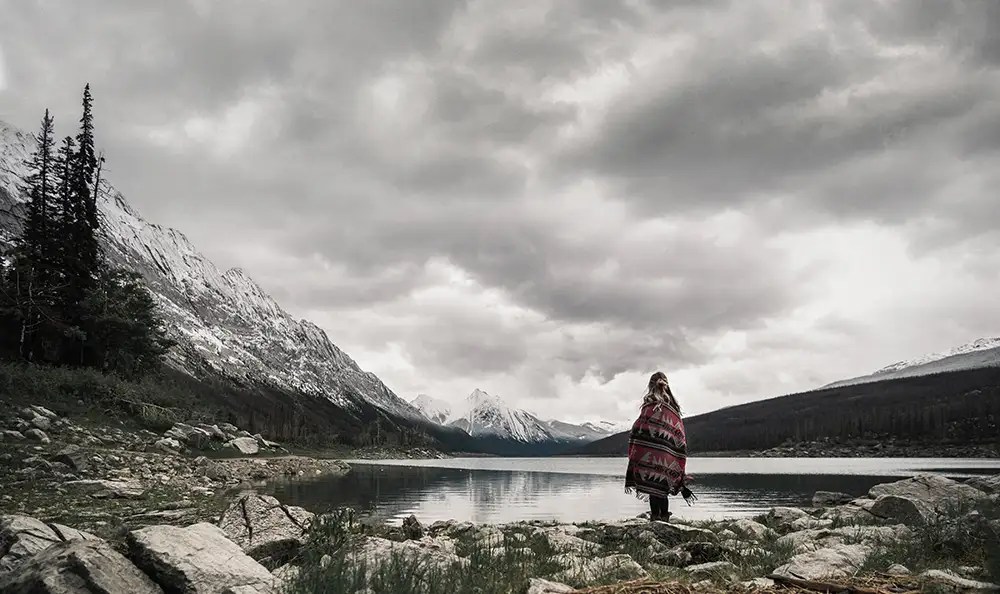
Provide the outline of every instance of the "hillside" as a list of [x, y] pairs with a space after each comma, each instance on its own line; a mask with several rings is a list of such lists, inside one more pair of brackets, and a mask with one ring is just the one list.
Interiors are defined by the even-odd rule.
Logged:
[[[848, 445], [866, 440], [902, 440], [922, 444], [981, 444], [997, 446], [1000, 435], [1000, 367], [985, 367], [826, 388], [731, 407], [685, 419], [690, 452], [760, 451], [790, 443], [826, 441]], [[574, 455], [625, 456], [629, 433], [623, 432], [573, 450]]]
[[891, 364], [869, 375], [839, 381], [823, 386], [829, 388], [882, 380], [933, 374], [943, 372], [986, 367], [1000, 367], [1000, 338], [982, 338], [941, 353], [932, 353], [920, 357]]
[[[241, 269], [220, 270], [179, 231], [146, 222], [113, 185], [103, 182], [97, 199], [102, 221], [104, 251], [113, 263], [139, 273], [154, 296], [177, 346], [167, 355], [167, 374], [173, 381], [189, 384], [192, 392], [207, 394], [207, 403], [234, 417], [234, 422], [279, 440], [298, 438], [341, 442], [422, 443], [436, 444], [461, 438], [461, 433], [429, 423], [420, 413], [330, 341], [324, 331], [311, 322], [293, 318]], [[18, 186], [26, 171], [25, 160], [35, 147], [32, 135], [0, 121], [0, 249], [6, 248], [19, 231], [25, 205]]]

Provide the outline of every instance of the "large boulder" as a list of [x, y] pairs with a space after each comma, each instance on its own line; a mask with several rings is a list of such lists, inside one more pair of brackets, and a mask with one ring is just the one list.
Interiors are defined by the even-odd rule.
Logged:
[[566, 569], [552, 576], [558, 582], [577, 580], [585, 582], [593, 582], [598, 580], [617, 581], [627, 581], [649, 576], [647, 571], [627, 554], [616, 554], [605, 557], [591, 558], [583, 558]]
[[105, 593], [142, 594], [163, 594], [163, 590], [141, 571], [104, 541], [96, 540], [78, 540], [56, 544], [35, 555], [12, 572], [0, 576], [0, 592], [7, 594], [82, 594]]
[[74, 473], [84, 473], [89, 470], [90, 462], [87, 457], [85, 452], [77, 445], [68, 445], [57, 453], [53, 460], [64, 464], [70, 468]]
[[175, 423], [171, 428], [163, 434], [165, 438], [170, 438], [175, 439], [196, 449], [200, 449], [208, 445], [208, 443], [214, 438], [209, 431], [183, 423]]
[[526, 594], [565, 594], [574, 592], [577, 590], [565, 584], [537, 578], [531, 578], [528, 587]]
[[756, 521], [746, 518], [742, 518], [732, 522], [729, 528], [739, 536], [745, 539], [758, 540], [762, 540], [775, 534], [771, 529]]
[[219, 526], [227, 536], [253, 558], [268, 567], [276, 567], [284, 563], [296, 553], [305, 540], [305, 535], [315, 515], [300, 507], [286, 506], [273, 497], [265, 495], [248, 494], [240, 497], [229, 506], [223, 514], [219, 522]]
[[244, 553], [237, 544], [229, 540], [221, 529], [205, 522], [182, 528], [164, 525], [147, 527], [130, 532], [127, 538], [130, 557], [137, 566], [148, 574], [168, 592], [179, 594], [218, 594], [228, 589], [240, 588], [240, 593], [255, 594], [269, 594], [273, 592], [274, 578], [266, 568]]
[[888, 542], [896, 542], [909, 537], [911, 532], [905, 525], [895, 525], [891, 526], [849, 526], [836, 529], [811, 529], [790, 533], [778, 539], [778, 545], [789, 546], [794, 554], [814, 551], [818, 549], [834, 547], [850, 543], [859, 543], [872, 546]]
[[117, 480], [90, 479], [65, 482], [65, 486], [78, 489], [96, 498], [105, 499], [140, 499], [145, 497], [146, 491], [142, 484], [135, 480]]
[[984, 492], [967, 484], [963, 484], [936, 474], [924, 474], [911, 478], [891, 483], [876, 485], [870, 489], [869, 496], [877, 501], [880, 497], [891, 496], [912, 500], [917, 507], [932, 513], [939, 513], [962, 503], [978, 501], [987, 497]]
[[976, 477], [966, 480], [965, 484], [988, 494], [1000, 493], [1000, 474], [991, 476]]
[[0, 432], [0, 437], [2, 437], [1, 441], [23, 441], [27, 438], [20, 431], [12, 430], [4, 430]]
[[245, 455], [253, 455], [259, 453], [259, 444], [253, 437], [237, 437], [226, 444], [236, 449], [241, 453]]
[[[426, 536], [418, 540], [394, 541], [378, 537], [367, 537], [350, 554], [349, 563], [364, 570], [366, 577], [371, 578], [384, 564], [398, 562], [419, 566], [432, 575], [446, 570], [457, 565], [466, 566], [469, 562], [468, 558], [459, 557], [456, 553], [454, 540], [445, 537], [434, 538]], [[417, 584], [419, 591], [424, 591], [429, 585], [425, 583]]]
[[856, 544], [850, 544], [823, 548], [793, 556], [788, 563], [775, 569], [773, 575], [810, 580], [817, 580], [827, 578], [840, 578], [852, 576], [859, 570], [872, 549], [866, 545]]
[[933, 519], [936, 515], [933, 507], [921, 500], [912, 498], [893, 495], [882, 495], [876, 499], [869, 512], [880, 519], [902, 523], [908, 525], [922, 525]]
[[24, 436], [30, 439], [38, 442], [43, 444], [47, 444], [51, 442], [50, 438], [48, 436], [45, 432], [40, 429], [36, 428], [32, 428], [24, 431]]
[[0, 516], [0, 573], [11, 571], [34, 555], [56, 544], [74, 540], [99, 540], [94, 535], [57, 524], [47, 524], [29, 516], [19, 515]]

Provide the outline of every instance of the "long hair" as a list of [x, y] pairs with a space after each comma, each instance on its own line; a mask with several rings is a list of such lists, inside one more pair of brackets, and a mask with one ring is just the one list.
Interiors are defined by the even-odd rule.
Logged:
[[650, 378], [644, 399], [644, 403], [658, 402], [664, 402], [668, 404], [672, 407], [680, 414], [681, 408], [670, 387], [666, 374], [660, 371], [656, 371]]

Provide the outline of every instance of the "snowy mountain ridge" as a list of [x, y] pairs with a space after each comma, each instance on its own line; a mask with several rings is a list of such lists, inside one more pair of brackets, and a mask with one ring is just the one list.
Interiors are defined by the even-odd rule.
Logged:
[[989, 337], [978, 339], [943, 352], [927, 354], [911, 359], [897, 362], [882, 368], [869, 375], [852, 378], [827, 384], [822, 388], [831, 388], [898, 378], [919, 376], [958, 370], [1000, 366], [1000, 337]]
[[544, 421], [527, 411], [510, 407], [500, 398], [477, 388], [461, 402], [453, 406], [446, 402], [421, 394], [410, 403], [428, 419], [438, 424], [460, 428], [474, 437], [486, 436], [512, 440], [524, 443], [536, 443], [558, 441], [593, 441], [613, 434], [619, 425], [609, 422], [575, 424], [554, 420]]
[[[192, 374], [206, 366], [225, 377], [267, 385], [325, 399], [351, 411], [369, 403], [394, 416], [416, 420], [424, 418], [416, 409], [397, 396], [373, 374], [360, 369], [356, 362], [332, 343], [322, 329], [308, 321], [294, 319], [240, 268], [222, 271], [194, 247], [182, 232], [145, 221], [110, 183], [102, 183], [97, 202], [103, 219], [103, 244], [111, 261], [140, 273], [156, 299], [167, 322], [170, 337], [179, 343], [168, 355], [168, 365]], [[7, 244], [19, 231], [24, 206], [18, 186], [26, 171], [26, 159], [34, 149], [34, 137], [0, 120], [0, 246]]]

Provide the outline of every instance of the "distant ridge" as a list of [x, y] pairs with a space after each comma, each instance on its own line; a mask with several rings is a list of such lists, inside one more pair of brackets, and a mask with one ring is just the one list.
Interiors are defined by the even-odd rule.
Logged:
[[942, 353], [932, 353], [913, 359], [897, 362], [880, 369], [869, 375], [834, 382], [822, 387], [829, 388], [883, 380], [934, 374], [943, 372], [986, 367], [1000, 367], [1000, 337], [994, 338], [981, 338], [954, 348]]

